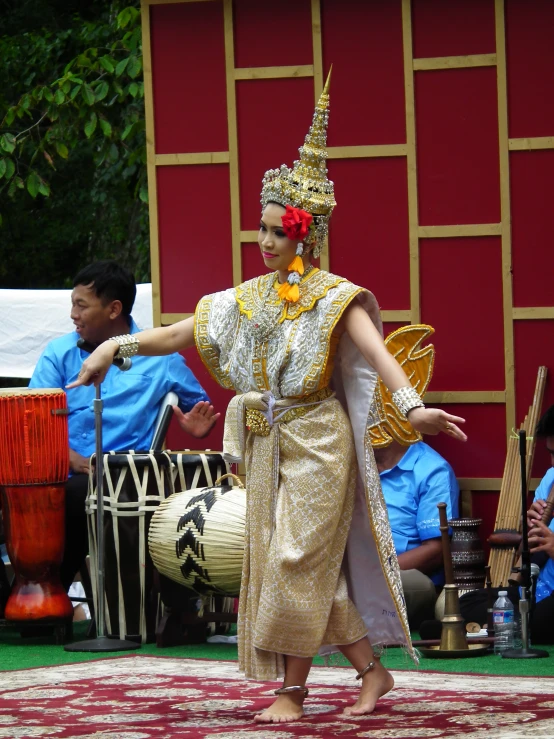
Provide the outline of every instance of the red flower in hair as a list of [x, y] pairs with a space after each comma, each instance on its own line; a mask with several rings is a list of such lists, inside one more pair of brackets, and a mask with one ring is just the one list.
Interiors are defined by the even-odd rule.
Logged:
[[295, 208], [286, 204], [286, 213], [282, 217], [283, 228], [287, 237], [294, 241], [302, 241], [308, 235], [313, 218], [311, 214], [299, 208]]

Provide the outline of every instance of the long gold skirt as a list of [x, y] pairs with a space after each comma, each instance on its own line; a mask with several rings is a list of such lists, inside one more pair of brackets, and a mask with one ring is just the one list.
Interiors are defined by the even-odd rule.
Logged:
[[366, 635], [367, 628], [348, 594], [346, 579], [342, 566], [354, 506], [357, 466], [351, 424], [340, 403], [334, 398], [315, 407], [302, 417], [274, 426], [268, 438], [248, 434], [246, 447], [247, 501], [245, 548], [238, 616], [239, 668], [250, 678], [261, 680], [277, 679], [284, 674], [284, 655], [313, 657], [323, 645], [351, 644]]

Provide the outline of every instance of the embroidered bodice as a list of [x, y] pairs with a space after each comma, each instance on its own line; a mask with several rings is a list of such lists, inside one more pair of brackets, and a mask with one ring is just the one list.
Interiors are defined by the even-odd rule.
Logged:
[[300, 300], [296, 303], [283, 303], [276, 294], [276, 273], [267, 274], [241, 284], [237, 287], [206, 296], [199, 302], [195, 315], [195, 339], [200, 356], [213, 377], [223, 386], [244, 393], [252, 390], [272, 392], [275, 397], [301, 397], [315, 392], [328, 384], [333, 370], [333, 360], [337, 342], [333, 337], [333, 330], [348, 304], [363, 289], [342, 278], [315, 268], [303, 278], [300, 284]]

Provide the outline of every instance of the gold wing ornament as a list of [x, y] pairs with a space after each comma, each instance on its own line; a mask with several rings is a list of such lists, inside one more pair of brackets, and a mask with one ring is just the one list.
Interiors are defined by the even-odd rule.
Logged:
[[[390, 352], [403, 368], [413, 388], [423, 397], [432, 377], [435, 353], [434, 345], [421, 346], [422, 342], [434, 333], [434, 329], [428, 325], [422, 324], [401, 327], [386, 337], [385, 344]], [[421, 434], [414, 429], [404, 415], [400, 413], [392, 401], [392, 394], [379, 377], [376, 389], [367, 432], [369, 441], [374, 448], [386, 447], [394, 440], [405, 446], [411, 445], [422, 439]]]

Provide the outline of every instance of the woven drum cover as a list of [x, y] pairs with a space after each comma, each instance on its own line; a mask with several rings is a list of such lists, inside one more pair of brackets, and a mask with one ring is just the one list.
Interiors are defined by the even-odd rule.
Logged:
[[244, 539], [246, 504], [246, 490], [238, 487], [221, 486], [195, 489], [176, 493], [161, 503], [154, 513], [150, 526], [148, 540], [150, 553], [153, 563], [160, 573], [181, 584], [201, 594], [212, 592], [232, 596], [239, 594], [244, 547]]

